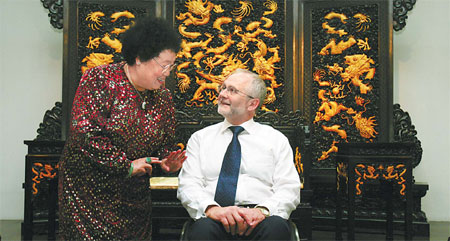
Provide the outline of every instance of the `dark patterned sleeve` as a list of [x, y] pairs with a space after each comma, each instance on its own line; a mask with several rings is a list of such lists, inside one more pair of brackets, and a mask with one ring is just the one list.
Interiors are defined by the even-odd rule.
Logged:
[[109, 114], [112, 101], [113, 90], [109, 86], [108, 78], [114, 77], [114, 74], [105, 78], [103, 67], [96, 67], [87, 71], [82, 77], [74, 99], [72, 110], [71, 135], [78, 142], [81, 149], [79, 151], [90, 160], [99, 164], [99, 167], [110, 173], [126, 176], [131, 164], [127, 158], [125, 153], [112, 144], [111, 140], [105, 135], [106, 122]]

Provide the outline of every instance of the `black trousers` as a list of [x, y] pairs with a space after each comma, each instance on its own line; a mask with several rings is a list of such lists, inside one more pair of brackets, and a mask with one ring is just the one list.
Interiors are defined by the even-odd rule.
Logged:
[[191, 225], [188, 236], [188, 240], [192, 241], [197, 240], [291, 240], [291, 234], [290, 227], [288, 221], [278, 216], [271, 216], [266, 218], [259, 224], [255, 228], [249, 236], [239, 236], [237, 235], [233, 236], [226, 232], [222, 224], [213, 220], [209, 218], [202, 218], [196, 221]]

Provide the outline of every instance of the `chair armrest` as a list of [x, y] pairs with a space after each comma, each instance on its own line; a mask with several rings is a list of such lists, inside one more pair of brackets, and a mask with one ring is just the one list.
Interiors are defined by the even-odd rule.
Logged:
[[151, 177], [150, 180], [150, 187], [152, 190], [155, 189], [177, 189], [178, 187], [178, 177]]

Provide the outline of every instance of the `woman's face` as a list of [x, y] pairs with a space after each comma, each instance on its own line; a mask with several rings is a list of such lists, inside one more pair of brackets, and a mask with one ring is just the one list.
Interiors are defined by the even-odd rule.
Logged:
[[159, 89], [165, 82], [166, 77], [170, 75], [170, 72], [173, 68], [176, 57], [176, 53], [171, 50], [165, 49], [157, 56], [144, 62], [140, 62], [137, 58], [136, 64], [132, 67], [135, 67], [137, 76], [136, 80], [133, 79], [136, 88], [140, 91], [145, 90], [143, 89], [152, 90]]

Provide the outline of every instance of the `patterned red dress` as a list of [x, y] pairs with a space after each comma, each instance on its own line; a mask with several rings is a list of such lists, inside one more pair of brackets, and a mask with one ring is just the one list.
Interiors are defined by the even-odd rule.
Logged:
[[[132, 160], [149, 156], [165, 157], [173, 147], [173, 139], [175, 128], [174, 107], [170, 91], [164, 88], [157, 90], [145, 91], [138, 94], [125, 75], [122, 62], [114, 64], [92, 68], [85, 73], [81, 80], [74, 99], [70, 132], [59, 166], [59, 227], [62, 240], [127, 240], [132, 239], [151, 240], [151, 195], [149, 187], [149, 176], [135, 177], [127, 177]], [[142, 101], [146, 101], [146, 109], [142, 108]]]

